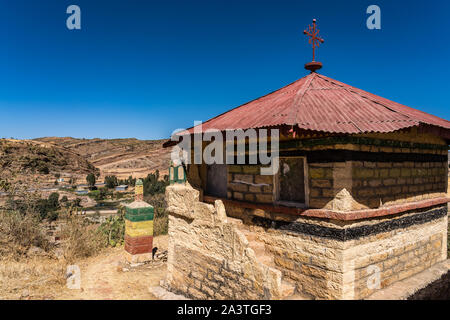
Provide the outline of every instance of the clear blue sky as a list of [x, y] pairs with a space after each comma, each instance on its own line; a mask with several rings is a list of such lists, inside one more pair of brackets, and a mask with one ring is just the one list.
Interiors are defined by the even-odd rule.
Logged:
[[[32, 138], [46, 136], [99, 137], [103, 138], [132, 137], [143, 139], [167, 138], [175, 128], [191, 127], [194, 120], [204, 120], [279, 88], [307, 74], [302, 65], [311, 60], [311, 50], [302, 31], [316, 17], [325, 43], [319, 48], [317, 60], [324, 63], [323, 74], [373, 93], [450, 120], [450, 17], [450, 1], [363, 1], [312, 1], [210, 0], [206, 1], [82, 0], [0, 0], [0, 137]], [[82, 30], [71, 31], [66, 28], [66, 8], [72, 4], [80, 5], [82, 13]], [[366, 25], [366, 7], [375, 3], [381, 7], [382, 30], [367, 30]]]

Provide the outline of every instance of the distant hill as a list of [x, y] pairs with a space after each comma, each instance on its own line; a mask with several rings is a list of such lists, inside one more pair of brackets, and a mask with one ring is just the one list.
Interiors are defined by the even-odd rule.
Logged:
[[0, 174], [2, 178], [6, 178], [17, 181], [19, 180], [24, 183], [36, 181], [40, 184], [45, 183], [51, 184], [56, 180], [55, 175], [60, 175], [62, 178], [67, 177], [67, 181], [69, 177], [78, 178], [84, 177], [89, 173], [96, 173], [95, 167], [83, 157], [69, 149], [64, 148], [51, 144], [39, 141], [29, 140], [0, 139]]
[[34, 140], [52, 144], [76, 153], [82, 156], [100, 170], [101, 174], [100, 180], [107, 175], [115, 175], [121, 178], [126, 178], [131, 175], [135, 177], [144, 177], [149, 173], [159, 169], [161, 174], [167, 174], [170, 161], [170, 148], [164, 149], [161, 145], [167, 140], [140, 140], [132, 138], [126, 139], [80, 139], [68, 137], [45, 137]]

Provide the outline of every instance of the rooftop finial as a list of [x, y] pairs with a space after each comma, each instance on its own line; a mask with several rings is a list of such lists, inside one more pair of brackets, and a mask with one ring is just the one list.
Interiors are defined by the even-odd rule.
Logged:
[[313, 19], [313, 26], [309, 25], [308, 30], [304, 30], [303, 34], [306, 34], [309, 38], [309, 42], [312, 46], [313, 51], [313, 55], [312, 62], [305, 64], [305, 69], [309, 70], [312, 72], [314, 72], [322, 67], [322, 63], [318, 62], [315, 61], [315, 51], [316, 47], [319, 47], [320, 43], [323, 43], [324, 41], [323, 39], [319, 37], [319, 30], [316, 26], [316, 19]]

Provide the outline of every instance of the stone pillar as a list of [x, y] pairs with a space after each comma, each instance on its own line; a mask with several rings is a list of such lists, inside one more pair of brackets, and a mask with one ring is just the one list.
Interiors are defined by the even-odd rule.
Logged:
[[150, 261], [152, 258], [153, 230], [154, 208], [149, 204], [143, 201], [143, 183], [141, 179], [136, 181], [135, 192], [135, 201], [126, 207], [125, 220], [125, 244], [126, 258], [129, 263], [138, 263]]

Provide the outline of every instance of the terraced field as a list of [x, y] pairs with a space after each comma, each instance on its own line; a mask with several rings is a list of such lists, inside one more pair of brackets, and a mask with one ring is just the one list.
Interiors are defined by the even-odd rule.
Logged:
[[37, 141], [53, 144], [76, 153], [82, 156], [100, 170], [101, 175], [100, 179], [108, 175], [115, 175], [119, 178], [126, 178], [131, 175], [134, 177], [144, 177], [158, 169], [161, 174], [167, 174], [170, 160], [170, 149], [163, 149], [162, 144], [167, 140], [148, 140], [126, 139], [79, 139], [68, 137], [46, 137], [37, 139]]

